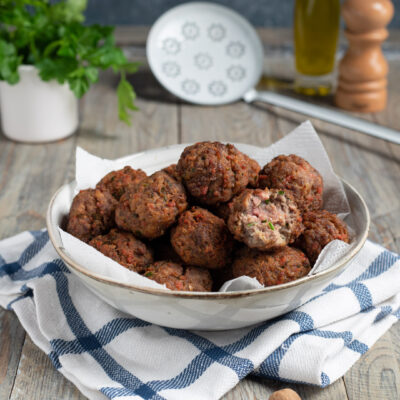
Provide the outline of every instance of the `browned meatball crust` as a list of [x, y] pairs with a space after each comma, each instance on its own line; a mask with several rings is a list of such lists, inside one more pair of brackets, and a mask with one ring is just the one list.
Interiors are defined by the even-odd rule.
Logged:
[[177, 166], [177, 170], [190, 194], [202, 204], [213, 205], [228, 201], [247, 186], [250, 181], [254, 183], [255, 161], [249, 162], [249, 158], [238, 150], [231, 143], [226, 145], [218, 142], [200, 142], [190, 146], [186, 147], [181, 155]]
[[296, 155], [280, 155], [274, 158], [272, 161], [265, 165], [260, 175], [259, 186], [262, 188], [275, 188], [285, 190], [290, 190], [293, 194], [295, 200], [301, 212], [321, 209], [323, 201], [323, 181], [321, 176], [318, 171], [314, 168], [304, 159]]
[[277, 189], [247, 189], [232, 200], [232, 210], [228, 220], [228, 228], [237, 240], [244, 242], [247, 246], [261, 250], [267, 250], [282, 247], [293, 242], [299, 236], [303, 229], [301, 216], [296, 204], [291, 194]]
[[172, 164], [167, 167], [166, 167], [162, 170], [179, 182], [182, 182], [182, 179], [180, 175], [177, 170], [177, 164]]
[[117, 202], [113, 196], [109, 192], [96, 189], [86, 189], [79, 192], [74, 198], [70, 209], [67, 227], [67, 232], [85, 242], [89, 242], [95, 236], [105, 233], [114, 226], [114, 215]]
[[261, 169], [260, 166], [257, 161], [256, 161], [245, 155], [247, 159], [248, 164], [249, 178], [248, 186], [253, 188], [257, 188], [258, 187], [259, 175]]
[[228, 281], [233, 279], [232, 269], [232, 265], [230, 263], [229, 265], [223, 268], [212, 270], [210, 270], [211, 275], [213, 280], [213, 291], [219, 291], [223, 284]]
[[163, 171], [159, 171], [148, 177], [142, 180], [129, 191], [122, 196], [116, 208], [115, 216], [117, 225], [122, 229], [130, 231], [136, 236], [152, 239], [163, 235], [167, 229], [174, 223], [179, 214], [187, 208], [187, 201], [185, 191], [182, 185]]
[[196, 267], [183, 267], [179, 264], [166, 261], [158, 261], [148, 267], [144, 275], [144, 276], [161, 284], [165, 284], [168, 289], [182, 291], [190, 291], [209, 292], [212, 288], [212, 279], [208, 270]]
[[151, 252], [143, 242], [134, 237], [132, 233], [128, 232], [120, 231], [116, 229], [112, 229], [108, 234], [98, 236], [92, 239], [89, 244], [108, 257], [112, 259], [130, 270], [140, 273], [144, 272], [147, 266], [153, 262], [153, 257]]
[[124, 168], [119, 170], [113, 171], [104, 176], [97, 184], [95, 187], [103, 191], [107, 191], [113, 195], [117, 200], [131, 187], [138, 183], [147, 176], [145, 172], [139, 169], [137, 170], [133, 169], [129, 166], [125, 166]]
[[346, 224], [335, 215], [325, 210], [320, 210], [316, 211], [311, 211], [303, 215], [303, 222], [305, 229], [295, 244], [306, 253], [312, 264], [314, 264], [323, 248], [330, 242], [336, 239], [349, 243], [349, 237]]
[[173, 247], [170, 240], [170, 234], [168, 233], [158, 238], [151, 241], [150, 244], [153, 251], [155, 261], [169, 261], [180, 264], [184, 264], [182, 260], [176, 252]]
[[171, 242], [173, 247], [177, 253], [186, 264], [203, 267], [210, 269], [222, 268], [229, 262], [233, 244], [233, 241], [224, 221], [203, 208], [197, 207], [193, 207], [192, 209], [185, 212], [179, 217], [177, 226], [172, 229], [171, 236]]
[[224, 220], [226, 222], [228, 221], [230, 213], [231, 213], [232, 209], [232, 202], [228, 202], [226, 203], [222, 203], [217, 206], [212, 208], [213, 213]]
[[273, 252], [262, 252], [254, 249], [244, 248], [240, 250], [233, 264], [232, 269], [233, 277], [236, 278], [244, 275], [256, 278], [262, 285], [267, 286], [277, 285], [292, 281], [307, 275], [311, 269], [309, 261], [302, 251], [291, 247], [286, 246]]

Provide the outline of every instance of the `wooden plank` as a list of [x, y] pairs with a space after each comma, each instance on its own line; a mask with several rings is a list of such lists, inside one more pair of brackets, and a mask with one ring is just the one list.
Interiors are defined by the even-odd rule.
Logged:
[[387, 332], [347, 373], [344, 378], [347, 392], [350, 400], [356, 399], [371, 400], [379, 399], [380, 400], [397, 400], [400, 396], [400, 374], [394, 351], [390, 332]]
[[[65, 139], [54, 144], [45, 144], [39, 145], [19, 144], [6, 140], [4, 136], [0, 135], [0, 221], [0, 239], [10, 236], [25, 230], [40, 229], [45, 226], [45, 214], [49, 200], [58, 187], [65, 182], [67, 166], [76, 140], [75, 136]], [[0, 399], [8, 398], [13, 386], [25, 336], [25, 332], [15, 315], [8, 311], [0, 310]], [[9, 362], [8, 367], [3, 364], [7, 361]]]
[[[104, 73], [100, 82], [91, 89], [84, 99], [85, 105], [82, 115], [81, 127], [77, 139], [77, 144], [92, 153], [105, 158], [115, 158], [152, 148], [164, 146], [178, 142], [178, 110], [175, 98], [166, 94], [151, 74], [143, 72], [129, 77], [138, 94], [136, 104], [140, 110], [132, 114], [132, 126], [127, 126], [118, 119], [116, 88], [119, 80], [111, 73]], [[165, 102], [161, 103], [154, 101], [154, 96], [161, 97], [164, 92]]]
[[21, 326], [17, 317], [10, 311], [0, 309], [0, 399], [8, 399], [11, 393], [16, 375], [21, 352], [25, 337], [25, 331]]
[[27, 335], [23, 348], [22, 355], [17, 374], [15, 379], [15, 383], [10, 400], [42, 400], [46, 399], [81, 400], [86, 399], [72, 383], [67, 380], [54, 368], [46, 354], [41, 351], [31, 340]]
[[267, 400], [270, 395], [274, 392], [286, 388], [290, 388], [298, 393], [303, 400], [343, 400], [347, 399], [346, 391], [343, 380], [338, 380], [326, 388], [323, 389], [307, 385], [298, 385], [264, 379], [249, 377], [241, 382], [232, 390], [220, 399], [223, 400]]
[[45, 214], [49, 200], [58, 187], [66, 181], [66, 172], [76, 141], [76, 135], [53, 144], [44, 144], [38, 145], [18, 144], [7, 141], [4, 137], [0, 137], [0, 166], [2, 173], [0, 177], [0, 218], [3, 222], [0, 226], [0, 239], [17, 233], [24, 230], [39, 229], [45, 227]]
[[198, 107], [182, 104], [182, 119], [181, 126], [183, 143], [207, 140], [228, 141], [232, 142], [247, 143], [262, 146], [267, 146], [281, 137], [282, 133], [277, 128], [275, 118], [263, 110], [256, 107], [241, 102], [232, 104], [217, 107]]

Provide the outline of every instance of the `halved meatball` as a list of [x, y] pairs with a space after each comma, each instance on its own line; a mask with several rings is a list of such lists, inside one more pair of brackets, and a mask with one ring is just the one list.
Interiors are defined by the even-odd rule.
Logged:
[[228, 228], [237, 240], [242, 241], [250, 247], [265, 250], [282, 247], [293, 242], [299, 236], [302, 231], [302, 218], [292, 195], [288, 192], [276, 189], [247, 189], [232, 200], [232, 210], [228, 220]]
[[123, 169], [112, 171], [106, 175], [97, 183], [96, 188], [104, 191], [106, 190], [111, 194], [118, 200], [131, 187], [139, 182], [147, 176], [145, 172], [139, 169], [137, 171], [129, 166], [125, 166]]
[[177, 166], [177, 170], [190, 194], [202, 204], [213, 205], [223, 202], [229, 201], [233, 196], [241, 191], [248, 185], [249, 181], [254, 182], [254, 175], [258, 165], [255, 161], [249, 162], [250, 158], [237, 150], [235, 146], [228, 144], [227, 145], [217, 142], [200, 142], [190, 146], [186, 147], [182, 153]]
[[272, 252], [263, 252], [255, 249], [243, 248], [239, 251], [234, 261], [232, 268], [233, 277], [236, 278], [244, 275], [256, 278], [263, 286], [272, 286], [292, 281], [307, 275], [311, 269], [309, 261], [303, 252], [295, 248], [286, 246]]
[[115, 225], [114, 218], [115, 209], [117, 202], [113, 196], [109, 192], [96, 189], [86, 189], [79, 192], [74, 198], [70, 209], [67, 226], [67, 232], [85, 242], [89, 242], [95, 236], [105, 233]]
[[186, 264], [203, 267], [210, 269], [222, 268], [229, 262], [232, 249], [233, 241], [224, 221], [203, 208], [197, 207], [193, 207], [192, 209], [185, 212], [179, 217], [177, 226], [172, 229], [171, 234], [171, 243], [176, 252]]
[[185, 191], [182, 185], [166, 173], [162, 171], [160, 171], [142, 180], [129, 191], [122, 196], [119, 203], [116, 208], [115, 217], [117, 225], [122, 229], [130, 231], [136, 236], [152, 239], [163, 235], [168, 228], [174, 223], [179, 214], [187, 208], [187, 201]]
[[161, 284], [165, 284], [168, 289], [182, 291], [192, 291], [209, 292], [212, 288], [212, 279], [208, 270], [196, 267], [183, 267], [179, 264], [167, 261], [158, 261], [148, 267], [144, 275], [144, 276]]
[[260, 174], [259, 185], [260, 188], [273, 188], [285, 190], [290, 190], [293, 194], [295, 200], [301, 212], [306, 212], [312, 210], [317, 210], [322, 207], [323, 185], [323, 181], [321, 176], [318, 171], [314, 168], [305, 160], [297, 155], [292, 154], [290, 155], [280, 155], [276, 157], [265, 166]]
[[347, 227], [345, 223], [335, 215], [326, 210], [320, 210], [316, 211], [311, 211], [303, 215], [303, 222], [305, 229], [295, 244], [306, 253], [312, 264], [314, 264], [323, 248], [330, 242], [336, 239], [349, 243], [349, 237]]
[[133, 271], [140, 273], [144, 272], [147, 266], [153, 262], [153, 257], [151, 252], [143, 242], [136, 238], [129, 232], [120, 231], [116, 229], [112, 229], [108, 234], [97, 236], [90, 241], [89, 244], [105, 255], [127, 268]]

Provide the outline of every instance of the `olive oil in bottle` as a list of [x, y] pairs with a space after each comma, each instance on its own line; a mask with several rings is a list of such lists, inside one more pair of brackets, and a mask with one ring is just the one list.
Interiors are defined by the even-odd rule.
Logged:
[[296, 0], [294, 16], [294, 29], [295, 61], [297, 73], [295, 83], [295, 90], [301, 93], [311, 95], [325, 95], [331, 93], [332, 83], [332, 73], [334, 68], [335, 58], [339, 28], [340, 12], [340, 0]]

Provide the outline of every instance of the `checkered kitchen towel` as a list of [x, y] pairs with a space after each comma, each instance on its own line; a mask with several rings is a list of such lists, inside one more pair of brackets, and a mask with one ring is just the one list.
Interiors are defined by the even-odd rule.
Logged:
[[46, 231], [23, 232], [0, 242], [0, 304], [15, 311], [22, 324], [32, 339], [50, 358], [57, 369], [70, 380], [90, 399], [161, 399], [204, 400], [217, 399], [232, 388], [248, 374], [295, 382], [325, 386], [342, 376], [400, 316], [400, 257], [369, 241], [350, 266], [318, 295], [300, 308], [281, 317], [249, 328], [220, 332], [196, 332], [159, 327], [121, 313], [104, 303], [89, 291], [69, 272], [52, 247]]

